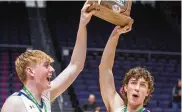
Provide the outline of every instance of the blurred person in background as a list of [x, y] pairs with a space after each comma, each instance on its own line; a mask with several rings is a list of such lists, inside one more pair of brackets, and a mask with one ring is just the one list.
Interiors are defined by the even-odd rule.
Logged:
[[181, 79], [178, 79], [178, 80], [177, 84], [173, 87], [172, 94], [172, 108], [176, 109], [181, 108], [181, 97], [182, 91], [181, 90], [181, 86], [182, 82], [181, 84]]
[[88, 100], [83, 106], [83, 111], [86, 112], [100, 112], [100, 107], [97, 105], [95, 95], [94, 94], [90, 94], [88, 98]]

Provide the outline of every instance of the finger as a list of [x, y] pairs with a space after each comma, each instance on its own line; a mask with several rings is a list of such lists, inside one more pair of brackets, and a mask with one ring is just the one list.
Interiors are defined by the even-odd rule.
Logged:
[[125, 26], [123, 27], [119, 26], [118, 29], [119, 32], [124, 31], [126, 31], [127, 27]]
[[131, 27], [128, 29], [126, 29], [126, 33], [130, 31], [131, 31]]
[[126, 25], [124, 28], [124, 30], [126, 30], [130, 28], [129, 25]]
[[92, 15], [96, 13], [96, 10], [93, 10], [89, 13]]
[[130, 27], [128, 26], [126, 26], [123, 28], [124, 32], [128, 32], [130, 29]]
[[126, 26], [122, 28], [119, 28], [117, 31], [121, 34], [122, 33], [126, 33], [127, 32], [127, 28], [129, 27]]
[[86, 0], [84, 4], [85, 6], [88, 2], [88, 0]]
[[117, 29], [121, 28], [121, 26], [116, 26]]
[[132, 29], [132, 27], [130, 27], [129, 30], [130, 32]]
[[95, 10], [91, 10], [93, 11], [89, 12], [86, 14], [87, 18], [89, 18], [94, 14], [97, 12]]
[[125, 30], [130, 31], [131, 31], [132, 27], [132, 25], [128, 25], [128, 28]]
[[87, 9], [90, 5], [91, 4], [87, 4], [83, 6], [85, 7], [82, 8], [82, 11], [86, 11]]

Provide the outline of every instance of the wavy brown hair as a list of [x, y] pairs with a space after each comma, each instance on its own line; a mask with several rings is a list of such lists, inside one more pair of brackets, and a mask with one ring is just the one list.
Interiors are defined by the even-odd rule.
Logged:
[[137, 67], [130, 69], [125, 75], [124, 79], [122, 83], [123, 86], [120, 90], [121, 95], [124, 101], [124, 102], [126, 106], [128, 102], [127, 98], [127, 94], [124, 90], [124, 86], [127, 85], [128, 85], [128, 83], [131, 78], [135, 78], [137, 81], [139, 78], [143, 78], [148, 82], [148, 86], [149, 94], [145, 99], [144, 101], [144, 105], [148, 102], [151, 97], [151, 94], [154, 90], [154, 79], [151, 74], [147, 69], [140, 67]]

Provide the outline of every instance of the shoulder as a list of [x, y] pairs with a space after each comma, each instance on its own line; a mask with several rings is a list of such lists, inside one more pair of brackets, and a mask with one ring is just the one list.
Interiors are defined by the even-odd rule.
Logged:
[[143, 112], [151, 112], [151, 111], [145, 108], [144, 108]]
[[22, 107], [23, 104], [24, 106], [23, 100], [22, 102], [20, 95], [19, 97], [17, 93], [15, 93], [13, 94], [7, 98], [2, 107], [2, 112], [6, 112], [10, 111], [10, 109], [14, 111], [15, 110], [23, 108]]
[[20, 96], [18, 96], [18, 93], [15, 93], [13, 94], [6, 99], [5, 104], [8, 103], [17, 105], [21, 103], [22, 104], [23, 103]]
[[116, 112], [124, 112], [124, 111], [126, 108], [126, 106], [122, 106], [114, 110]]

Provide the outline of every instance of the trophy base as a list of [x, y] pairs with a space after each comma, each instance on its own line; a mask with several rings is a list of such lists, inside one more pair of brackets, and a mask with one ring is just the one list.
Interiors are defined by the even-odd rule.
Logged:
[[96, 3], [92, 4], [91, 5], [88, 9], [87, 11], [96, 10], [96, 13], [93, 15], [95, 16], [111, 23], [115, 25], [123, 27], [127, 25], [131, 25], [135, 22], [134, 21], [130, 16], [127, 16], [121, 13], [118, 13], [104, 6], [100, 5]]

